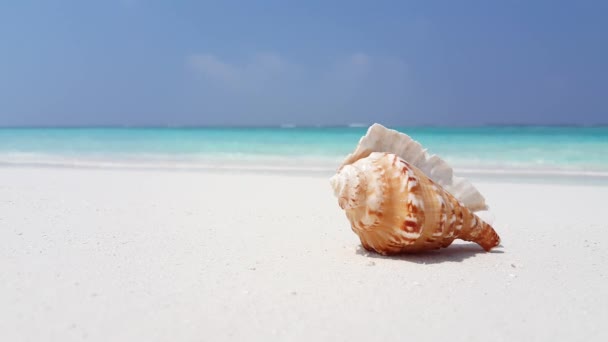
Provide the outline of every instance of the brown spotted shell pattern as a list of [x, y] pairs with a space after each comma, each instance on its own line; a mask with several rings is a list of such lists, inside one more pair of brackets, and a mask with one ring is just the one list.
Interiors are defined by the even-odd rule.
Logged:
[[353, 230], [359, 237], [364, 248], [384, 255], [431, 250], [449, 246], [456, 238], [477, 243], [487, 251], [500, 244], [500, 238], [491, 226], [484, 222], [452, 195], [414, 166], [392, 153], [375, 152], [366, 157], [341, 167], [339, 171], [330, 181], [340, 206], [344, 210]]

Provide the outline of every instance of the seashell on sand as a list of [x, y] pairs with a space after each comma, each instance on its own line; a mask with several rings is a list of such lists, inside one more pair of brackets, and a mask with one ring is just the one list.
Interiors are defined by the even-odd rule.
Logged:
[[349, 155], [330, 181], [340, 207], [344, 210], [353, 230], [359, 237], [364, 248], [384, 255], [437, 249], [448, 246], [456, 239], [475, 242], [488, 251], [500, 243], [500, 238], [491, 226], [478, 217], [473, 211], [487, 210], [484, 197], [466, 180], [454, 177], [451, 168], [437, 156], [429, 156], [421, 146], [406, 135], [375, 124], [361, 140], [355, 151]]

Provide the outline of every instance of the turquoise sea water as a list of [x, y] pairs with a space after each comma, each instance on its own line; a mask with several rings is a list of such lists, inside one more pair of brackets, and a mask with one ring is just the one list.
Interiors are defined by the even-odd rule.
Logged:
[[[9, 165], [108, 166], [169, 167], [209, 167], [248, 168], [333, 169], [345, 155], [350, 153], [367, 128], [338, 128], [8, 128], [0, 129], [0, 164]], [[495, 171], [500, 170], [523, 171], [561, 171], [577, 173], [593, 172], [608, 173], [608, 127], [480, 127], [472, 128], [396, 127], [418, 141], [432, 153], [437, 154], [459, 169]]]

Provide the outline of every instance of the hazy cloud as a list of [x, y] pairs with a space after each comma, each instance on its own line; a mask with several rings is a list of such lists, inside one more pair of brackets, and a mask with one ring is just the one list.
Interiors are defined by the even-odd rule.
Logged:
[[188, 57], [188, 63], [190, 67], [211, 79], [211, 80], [218, 81], [228, 84], [234, 84], [239, 81], [240, 76], [240, 70], [236, 67], [225, 62], [210, 54], [196, 54]]
[[370, 61], [370, 57], [366, 54], [362, 53], [358, 52], [360, 53], [356, 53], [351, 56], [350, 57], [350, 62], [354, 65], [364, 66], [368, 65]]
[[226, 86], [233, 90], [253, 90], [259, 87], [261, 83], [274, 81], [278, 81], [280, 77], [290, 72], [295, 72], [297, 68], [289, 63], [277, 53], [264, 52], [251, 55], [244, 63], [232, 63], [224, 60], [214, 55], [205, 53], [192, 55], [187, 58], [187, 64], [194, 70], [205, 78], [210, 81], [220, 82], [221, 85]]
[[391, 106], [401, 106], [407, 97], [407, 67], [401, 59], [370, 55], [363, 52], [357, 52], [337, 58], [334, 62], [320, 67], [304, 66], [291, 61], [276, 53], [264, 52], [254, 54], [240, 62], [232, 62], [209, 53], [199, 53], [187, 57], [187, 65], [196, 75], [201, 77], [202, 94], [205, 108], [214, 112], [221, 111], [228, 113], [265, 113], [269, 119], [282, 122], [291, 120], [295, 117], [305, 120], [327, 121], [327, 115], [337, 115], [343, 118], [350, 116], [352, 121], [361, 121], [371, 113], [379, 110], [384, 111]]

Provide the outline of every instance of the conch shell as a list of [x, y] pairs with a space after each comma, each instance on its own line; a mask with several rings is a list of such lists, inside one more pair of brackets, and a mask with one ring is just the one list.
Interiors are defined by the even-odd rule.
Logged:
[[344, 210], [353, 230], [359, 237], [364, 248], [384, 255], [431, 250], [449, 246], [456, 238], [477, 243], [487, 251], [500, 244], [500, 238], [491, 226], [473, 212], [488, 209], [483, 196], [465, 179], [453, 177], [451, 168], [437, 156], [429, 156], [422, 146], [404, 134], [386, 128], [375, 123], [360, 141], [357, 148], [344, 162], [330, 181], [340, 206]]

